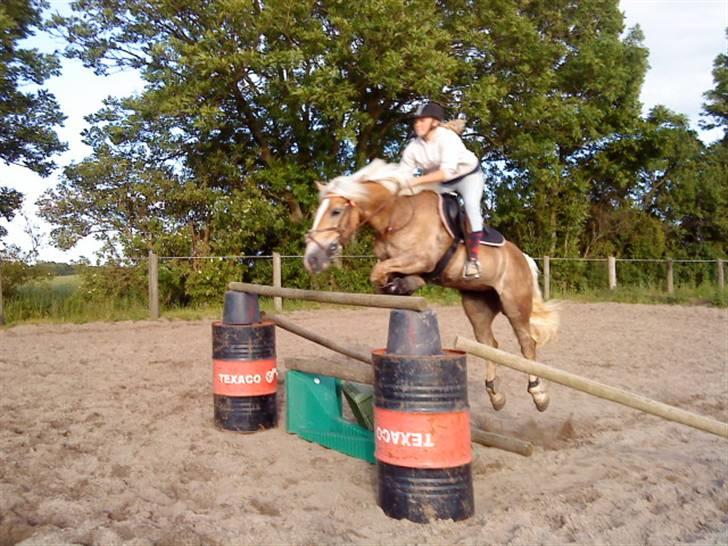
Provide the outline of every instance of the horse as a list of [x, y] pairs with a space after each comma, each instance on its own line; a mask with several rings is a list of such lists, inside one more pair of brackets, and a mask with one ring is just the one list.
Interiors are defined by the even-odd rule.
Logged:
[[[330, 265], [333, 258], [362, 226], [369, 225], [375, 232], [374, 252], [378, 260], [371, 271], [370, 280], [381, 293], [411, 294], [426, 283], [423, 276], [432, 271], [453, 242], [453, 237], [446, 228], [439, 214], [439, 197], [433, 187], [419, 186], [413, 189], [406, 185], [409, 174], [396, 165], [376, 160], [353, 175], [334, 178], [327, 184], [318, 183], [320, 203], [312, 227], [307, 234], [304, 266], [312, 274], [322, 271]], [[462, 274], [466, 252], [463, 244], [459, 245], [437, 280], [438, 284], [460, 291], [462, 305], [478, 342], [498, 348], [492, 329], [492, 322], [501, 311], [507, 317], [517, 338], [524, 358], [536, 360], [536, 350], [555, 336], [559, 323], [557, 304], [544, 302], [538, 283], [538, 269], [534, 260], [521, 251], [515, 244], [508, 241], [501, 247], [480, 246], [481, 276], [477, 279], [465, 279]], [[496, 386], [496, 363], [486, 360], [485, 389], [495, 410], [502, 409], [506, 401], [505, 394]], [[549, 403], [549, 394], [543, 381], [536, 376], [529, 375], [527, 390], [539, 411], [545, 411]]]

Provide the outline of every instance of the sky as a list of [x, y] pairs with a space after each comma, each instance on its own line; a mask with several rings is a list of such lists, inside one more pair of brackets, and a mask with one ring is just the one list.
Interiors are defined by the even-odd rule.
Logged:
[[[728, 53], [725, 30], [728, 25], [728, 0], [621, 0], [620, 7], [625, 15], [627, 29], [639, 24], [645, 36], [644, 45], [649, 49], [649, 67], [641, 95], [644, 114], [658, 103], [687, 116], [704, 143], [712, 142], [720, 136], [720, 129], [709, 132], [699, 130], [700, 114], [704, 100], [703, 93], [714, 87], [712, 73], [713, 61], [719, 53]], [[47, 81], [45, 87], [54, 94], [67, 118], [64, 127], [58, 131], [60, 139], [68, 143], [69, 150], [57, 158], [58, 169], [50, 176], [44, 179], [25, 168], [0, 164], [0, 184], [15, 188], [25, 194], [24, 208], [11, 223], [0, 220], [9, 233], [3, 242], [17, 245], [27, 251], [31, 246], [28, 227], [41, 238], [39, 260], [69, 262], [85, 257], [95, 264], [95, 253], [100, 244], [89, 237], [65, 253], [51, 246], [49, 240], [50, 226], [37, 217], [35, 202], [45, 191], [57, 184], [63, 166], [80, 161], [91, 152], [82, 142], [81, 131], [87, 126], [84, 117], [100, 109], [104, 98], [126, 96], [142, 91], [143, 82], [137, 73], [128, 71], [105, 77], [96, 76], [77, 60], [63, 59], [62, 74]], [[36, 47], [42, 51], [63, 50], [63, 42], [45, 35], [39, 35], [21, 44], [25, 47]], [[50, 0], [51, 10], [68, 14], [70, 0]]]

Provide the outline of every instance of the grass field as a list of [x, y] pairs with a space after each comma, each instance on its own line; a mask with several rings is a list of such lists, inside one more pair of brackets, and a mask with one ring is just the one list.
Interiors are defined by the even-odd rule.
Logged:
[[100, 320], [112, 320], [143, 319], [148, 316], [147, 305], [141, 302], [121, 299], [115, 300], [100, 300], [88, 301], [81, 290], [81, 281], [78, 275], [56, 277], [46, 280], [32, 281], [18, 288], [17, 294], [5, 301], [4, 310], [6, 324], [54, 322], [72, 322], [79, 323]]

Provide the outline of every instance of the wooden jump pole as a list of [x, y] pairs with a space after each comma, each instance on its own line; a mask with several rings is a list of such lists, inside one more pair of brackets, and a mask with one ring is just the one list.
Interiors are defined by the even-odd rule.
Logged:
[[609, 386], [547, 365], [505, 352], [457, 335], [454, 346], [469, 353], [528, 374], [534, 375], [579, 391], [623, 405], [669, 420], [726, 438], [728, 438], [728, 424], [678, 408], [614, 387]]
[[273, 322], [278, 326], [298, 336], [306, 339], [331, 350], [357, 360], [371, 365], [371, 358], [370, 354], [347, 346], [338, 342], [326, 338], [299, 326], [291, 321], [277, 315], [271, 315], [263, 312], [260, 317], [264, 320], [268, 320]]
[[249, 293], [264, 296], [306, 300], [326, 303], [383, 308], [392, 308], [422, 311], [426, 309], [428, 305], [427, 300], [422, 297], [385, 295], [319, 291], [276, 287], [238, 282], [231, 282], [228, 286], [229, 290]]
[[[351, 357], [354, 360], [340, 361], [328, 359], [296, 358], [285, 358], [284, 362], [287, 369], [301, 371], [306, 373], [323, 375], [366, 384], [373, 384], [374, 374], [371, 355], [328, 339], [291, 322], [279, 316], [263, 313], [260, 318], [273, 322], [280, 327], [303, 338], [330, 349], [335, 352]], [[533, 444], [518, 439], [486, 431], [471, 426], [471, 440], [475, 443], [516, 453], [529, 457], [533, 451]]]
[[286, 369], [299, 371], [310, 374], [327, 376], [363, 384], [372, 385], [374, 381], [374, 374], [373, 367], [356, 360], [350, 359], [347, 360], [343, 359], [336, 360], [329, 358], [295, 357], [283, 359]]

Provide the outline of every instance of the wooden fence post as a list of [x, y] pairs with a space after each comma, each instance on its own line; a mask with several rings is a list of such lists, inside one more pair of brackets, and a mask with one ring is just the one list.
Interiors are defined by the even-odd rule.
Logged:
[[724, 262], [722, 259], [721, 259], [717, 259], [718, 277], [718, 285], [720, 290], [724, 290], [725, 286]]
[[[277, 288], [282, 288], [282, 272], [281, 255], [277, 252], [273, 252], [273, 286]], [[282, 297], [274, 297], [274, 308], [276, 312], [282, 312], [283, 308], [282, 301]]]
[[550, 300], [550, 258], [547, 254], [543, 259], [543, 297], [544, 301]]
[[159, 297], [158, 275], [159, 263], [159, 257], [150, 249], [148, 257], [148, 279], [149, 287], [148, 294], [150, 319], [154, 320], [158, 319], [160, 314]]
[[2, 286], [2, 266], [3, 262], [1, 258], [0, 261], [0, 326], [5, 324], [4, 309], [3, 303]]
[[608, 256], [608, 267], [609, 285], [609, 289], [613, 290], [617, 287], [616, 264], [616, 258], [613, 256]]
[[667, 258], [667, 290], [668, 294], [674, 294], [673, 262], [672, 258]]

